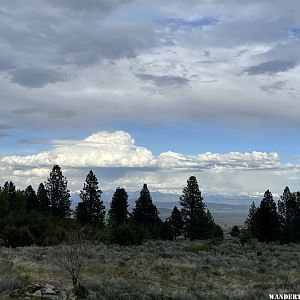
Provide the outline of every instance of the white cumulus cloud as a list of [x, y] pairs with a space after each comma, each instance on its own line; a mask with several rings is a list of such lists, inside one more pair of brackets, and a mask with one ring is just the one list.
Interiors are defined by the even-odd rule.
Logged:
[[1, 158], [1, 163], [8, 166], [23, 167], [33, 167], [50, 166], [54, 164], [58, 164], [66, 168], [101, 167], [142, 167], [154, 165], [154, 158], [150, 150], [143, 147], [135, 146], [135, 142], [129, 134], [122, 131], [117, 131], [113, 133], [105, 132], [99, 132], [88, 137], [82, 140], [66, 140], [54, 141], [54, 149], [49, 151], [42, 152], [35, 155], [23, 156], [9, 156]]
[[234, 192], [255, 194], [270, 186], [281, 191], [283, 185], [294, 184], [299, 175], [299, 165], [281, 162], [279, 155], [275, 152], [268, 153], [255, 151], [242, 153], [238, 152], [220, 153], [207, 152], [196, 155], [187, 155], [170, 151], [161, 153], [156, 156], [148, 149], [136, 144], [130, 134], [123, 131], [110, 132], [102, 131], [91, 135], [83, 139], [75, 140], [53, 140], [51, 149], [34, 155], [24, 156], [7, 156], [0, 158], [0, 180], [13, 180], [18, 186], [23, 187], [29, 184], [35, 185], [45, 180], [54, 164], [59, 164], [69, 180], [69, 186], [72, 191], [79, 190], [89, 169], [93, 169], [99, 178], [103, 189], [112, 190], [118, 186], [124, 186], [130, 190], [138, 190], [143, 183], [147, 182], [153, 190], [179, 192], [187, 179], [191, 174], [197, 176], [202, 187], [211, 193], [227, 193]]

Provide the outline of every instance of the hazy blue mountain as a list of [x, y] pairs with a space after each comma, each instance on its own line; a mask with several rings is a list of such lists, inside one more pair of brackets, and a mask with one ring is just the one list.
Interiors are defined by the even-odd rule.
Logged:
[[[242, 224], [246, 217], [251, 203], [254, 201], [257, 203], [260, 199], [256, 197], [240, 196], [227, 196], [207, 194], [208, 195], [203, 195], [208, 208], [213, 215], [216, 222], [222, 224]], [[179, 195], [173, 194], [169, 194], [157, 192], [151, 192], [152, 198], [155, 204], [158, 208], [162, 219], [169, 217], [174, 206], [180, 207], [179, 202]], [[136, 201], [139, 196], [139, 191], [134, 192], [129, 192], [129, 209], [131, 210], [134, 206]], [[102, 199], [107, 209], [109, 208], [109, 206], [113, 192], [103, 192]], [[75, 208], [79, 200], [80, 202], [79, 194], [72, 194], [72, 207]]]
[[[260, 198], [248, 196], [244, 196], [232, 195], [234, 196], [227, 195], [207, 194], [203, 194], [204, 200], [207, 204], [209, 203], [220, 204], [220, 208], [226, 209], [230, 209], [230, 205], [235, 205], [239, 206], [240, 205], [245, 206], [245, 205], [249, 207], [253, 200], [257, 203], [261, 200]], [[167, 193], [155, 192], [151, 192], [152, 198], [154, 202], [159, 204], [160, 207], [170, 208], [179, 203], [179, 199], [180, 195], [178, 194]], [[139, 198], [139, 191], [134, 192], [128, 192], [129, 200], [129, 205], [134, 205], [135, 201]], [[113, 194], [113, 192], [109, 192], [105, 191], [102, 195], [102, 200], [106, 202], [110, 202]], [[73, 206], [76, 206], [77, 202], [80, 201], [79, 194], [73, 194], [72, 196]]]

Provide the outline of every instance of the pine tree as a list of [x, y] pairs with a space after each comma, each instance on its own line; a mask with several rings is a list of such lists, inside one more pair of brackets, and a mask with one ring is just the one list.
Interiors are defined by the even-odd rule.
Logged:
[[10, 211], [14, 210], [16, 206], [16, 192], [14, 184], [11, 182], [5, 182], [4, 186], [2, 187], [0, 187], [0, 219], [6, 217]]
[[3, 187], [3, 191], [6, 199], [7, 207], [8, 211], [14, 211], [16, 208], [16, 202], [17, 194], [15, 186], [13, 182], [12, 181], [8, 182], [9, 181], [5, 182], [5, 183]]
[[181, 213], [176, 206], [175, 206], [172, 212], [169, 221], [170, 219], [170, 223], [173, 229], [174, 235], [175, 240], [182, 232], [184, 225]]
[[278, 202], [278, 207], [281, 226], [281, 241], [290, 242], [297, 241], [300, 235], [299, 233], [300, 229], [299, 225], [300, 211], [300, 206], [297, 200], [297, 193], [291, 193], [288, 187], [286, 187], [281, 198]]
[[181, 212], [184, 222], [184, 226], [185, 236], [192, 239], [201, 238], [205, 237], [208, 225], [208, 220], [206, 212], [206, 207], [202, 197], [196, 177], [192, 176], [187, 180], [187, 186], [183, 188], [183, 193], [180, 198], [180, 204], [182, 207]]
[[43, 183], [40, 183], [40, 184], [37, 191], [37, 197], [40, 207], [40, 211], [44, 214], [46, 215], [49, 214], [50, 210], [50, 203], [47, 191]]
[[274, 241], [278, 240], [279, 234], [279, 216], [278, 216], [276, 203], [274, 202], [272, 194], [268, 189], [264, 195], [259, 207], [255, 215], [255, 219], [254, 230], [253, 234], [257, 237], [259, 241], [263, 241], [267, 242]]
[[119, 225], [126, 224], [128, 221], [128, 195], [125, 189], [123, 188], [117, 188], [112, 198], [110, 209], [108, 213], [109, 217], [109, 223], [112, 225]]
[[67, 180], [63, 175], [61, 169], [58, 165], [54, 165], [52, 170], [46, 183], [46, 187], [48, 194], [49, 199], [51, 208], [51, 211], [54, 216], [65, 217], [69, 216], [71, 211], [70, 206], [71, 206], [70, 193], [67, 187]]
[[201, 215], [205, 215], [205, 211], [206, 207], [203, 200], [196, 177], [192, 176], [188, 179], [187, 184], [187, 185], [188, 186], [184, 187], [182, 196], [180, 198], [180, 204], [182, 207], [181, 211], [183, 218], [184, 222], [187, 223], [195, 216]]
[[82, 223], [89, 223], [95, 226], [100, 225], [104, 225], [105, 215], [105, 207], [101, 198], [102, 191], [98, 187], [98, 180], [95, 174], [91, 170], [86, 178], [83, 189], [81, 190], [80, 197], [82, 202], [78, 204], [76, 211], [76, 216], [78, 221]]
[[30, 184], [25, 190], [26, 200], [26, 205], [27, 211], [31, 211], [34, 210], [38, 211], [40, 207], [38, 199], [35, 191]]
[[255, 218], [255, 214], [256, 216], [257, 209], [255, 205], [254, 201], [253, 201], [250, 207], [249, 211], [248, 216], [245, 221], [244, 224], [247, 230], [253, 231], [254, 230]]
[[132, 213], [132, 217], [135, 224], [148, 225], [152, 225], [157, 224], [160, 222], [159, 213], [155, 205], [153, 204], [151, 196], [146, 184], [145, 183], [141, 192], [140, 191], [140, 196], [138, 200], [136, 201], [136, 205], [133, 209]]

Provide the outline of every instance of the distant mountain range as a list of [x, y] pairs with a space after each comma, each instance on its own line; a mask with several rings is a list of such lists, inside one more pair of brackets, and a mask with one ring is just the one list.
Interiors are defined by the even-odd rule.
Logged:
[[[203, 195], [208, 208], [211, 212], [216, 222], [222, 224], [226, 224], [230, 225], [235, 224], [241, 224], [245, 219], [248, 213], [249, 208], [252, 201], [257, 203], [261, 200], [257, 197], [241, 196], [227, 196], [207, 194], [208, 195]], [[152, 198], [160, 213], [160, 217], [163, 219], [169, 217], [174, 206], [180, 207], [179, 200], [179, 195], [168, 193], [155, 192], [151, 192]], [[129, 206], [129, 210], [131, 210], [139, 196], [139, 191], [134, 192], [128, 192], [129, 200], [128, 198]], [[113, 192], [110, 193], [105, 191], [102, 195], [102, 199], [107, 209], [108, 209], [112, 196]], [[79, 194], [72, 194], [72, 208], [74, 209], [80, 200]]]
[[[229, 209], [229, 207], [233, 205], [237, 208], [240, 206], [245, 206], [249, 207], [252, 202], [258, 203], [260, 200], [260, 198], [252, 196], [227, 195], [209, 194], [203, 194], [204, 199], [205, 203], [210, 204], [208, 203], [215, 204], [220, 204], [220, 208]], [[172, 208], [176, 205], [179, 205], [179, 199], [180, 195], [178, 194], [167, 193], [155, 192], [151, 192], [152, 200], [160, 207], [168, 208]], [[128, 192], [129, 201], [129, 205], [132, 206], [138, 198], [140, 194], [139, 190], [134, 192]], [[113, 192], [109, 192], [105, 191], [102, 195], [102, 200], [105, 202], [110, 202], [113, 194]], [[79, 194], [75, 193], [71, 197], [74, 207], [80, 201]]]

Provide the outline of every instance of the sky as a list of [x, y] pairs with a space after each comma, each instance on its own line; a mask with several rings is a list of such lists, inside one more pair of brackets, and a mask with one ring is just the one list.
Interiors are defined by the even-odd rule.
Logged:
[[180, 193], [190, 175], [196, 176], [203, 193], [222, 195], [260, 195], [268, 189], [278, 196], [287, 185], [295, 191], [300, 189], [300, 72], [300, 2], [296, 0], [227, 0], [155, 0], [151, 1], [141, 0], [27, 0], [25, 6], [22, 0], [2, 0], [0, 12], [0, 183], [12, 179], [20, 189], [30, 184], [35, 187], [46, 180], [53, 165], [59, 164], [68, 180], [70, 190], [74, 192], [81, 189], [86, 175], [91, 168], [98, 176], [101, 189], [113, 191], [118, 185], [133, 191], [141, 189], [143, 183], [148, 183], [150, 190], [168, 193]]

